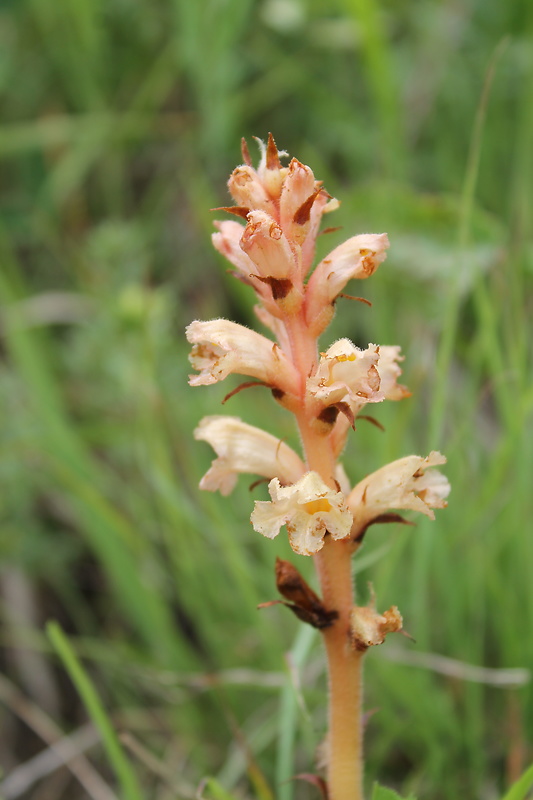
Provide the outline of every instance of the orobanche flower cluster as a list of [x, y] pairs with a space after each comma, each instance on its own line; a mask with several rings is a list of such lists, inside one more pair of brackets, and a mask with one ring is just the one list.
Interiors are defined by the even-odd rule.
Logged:
[[[440, 453], [402, 458], [379, 469], [352, 487], [339, 459], [357, 419], [367, 405], [405, 398], [411, 393], [399, 383], [401, 354], [399, 347], [370, 344], [363, 350], [344, 337], [319, 354], [317, 342], [333, 318], [336, 302], [349, 281], [369, 279], [385, 259], [389, 243], [386, 233], [351, 236], [312, 268], [316, 242], [323, 216], [339, 207], [310, 169], [294, 158], [285, 167], [282, 162], [287, 153], [278, 150], [271, 134], [266, 145], [260, 141], [261, 159], [255, 170], [245, 140], [242, 146], [244, 163], [233, 171], [227, 184], [235, 205], [221, 209], [239, 218], [216, 222], [213, 245], [234, 266], [234, 275], [254, 290], [258, 301], [255, 313], [270, 337], [228, 320], [193, 321], [186, 330], [192, 349], [190, 360], [197, 373], [190, 378], [191, 386], [208, 385], [225, 379], [229, 374], [239, 374], [271, 389], [274, 399], [294, 415], [302, 442], [301, 455], [272, 434], [231, 416], [208, 416], [201, 421], [194, 436], [210, 444], [217, 456], [201, 481], [200, 488], [230, 494], [241, 472], [268, 478], [270, 501], [256, 501], [250, 518], [255, 531], [272, 539], [285, 527], [294, 553], [315, 558], [323, 596], [318, 598], [295, 569], [291, 574], [310, 604], [323, 610], [307, 619], [301, 602], [293, 604], [301, 617], [323, 629], [328, 654], [331, 693], [335, 695], [334, 675], [349, 677], [358, 685], [356, 662], [369, 645], [381, 643], [386, 633], [401, 630], [401, 617], [395, 606], [379, 615], [372, 602], [368, 607], [355, 607], [349, 562], [369, 526], [376, 522], [401, 521], [398, 510], [411, 509], [434, 519], [434, 508], [443, 508], [450, 488], [446, 477], [434, 468], [446, 462]], [[335, 800], [359, 798], [359, 767], [346, 767], [341, 760], [360, 763], [360, 735], [351, 736], [348, 753], [341, 729], [347, 725], [333, 706], [330, 712], [329, 796]], [[344, 698], [355, 715], [359, 707], [358, 688]], [[278, 589], [289, 598], [280, 576], [284, 570], [278, 566]]]
[[[217, 222], [213, 244], [235, 267], [237, 277], [254, 288], [260, 304], [255, 308], [259, 320], [275, 335], [277, 342], [230, 320], [193, 321], [186, 332], [193, 346], [190, 361], [199, 374], [190, 378], [191, 386], [212, 384], [236, 373], [257, 379], [273, 390], [274, 397], [325, 442], [332, 463], [339, 456], [357, 416], [368, 404], [401, 399], [410, 393], [398, 383], [400, 347], [370, 345], [363, 351], [346, 339], [337, 341], [318, 357], [315, 342], [333, 317], [335, 302], [350, 279], [367, 279], [385, 259], [389, 242], [386, 234], [365, 234], [351, 237], [320, 262], [307, 282], [322, 216], [338, 205], [315, 179], [312, 170], [295, 159], [285, 168], [271, 136], [256, 171], [245, 148], [245, 163], [234, 171], [228, 183], [235, 207], [224, 209], [245, 219], [247, 224], [231, 221]], [[387, 465], [351, 489], [340, 464], [333, 473], [322, 476], [281, 440], [234, 417], [214, 416], [203, 419], [195, 435], [210, 444], [218, 456], [201, 482], [201, 488], [229, 493], [235, 485], [237, 473], [253, 473], [270, 479], [271, 502], [257, 502], [252, 517], [253, 528], [272, 539], [286, 525], [294, 552], [312, 556], [323, 547], [326, 537], [357, 540], [366, 526], [389, 509], [413, 509], [433, 518], [432, 508], [444, 507], [449, 488], [446, 477], [431, 468], [446, 461], [438, 452], [426, 458], [411, 456]]]

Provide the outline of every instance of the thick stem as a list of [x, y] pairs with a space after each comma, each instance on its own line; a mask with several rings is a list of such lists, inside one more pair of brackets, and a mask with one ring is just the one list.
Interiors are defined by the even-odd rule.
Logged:
[[[323, 602], [328, 610], [337, 610], [339, 617], [332, 626], [323, 630], [328, 666], [329, 701], [328, 764], [327, 772], [329, 800], [363, 800], [362, 719], [362, 654], [352, 649], [349, 642], [350, 613], [354, 603], [354, 590], [351, 572], [352, 543], [343, 540], [335, 541], [327, 536], [323, 549], [314, 557], [322, 591]], [[303, 402], [301, 413], [296, 415], [308, 467], [318, 473], [328, 485], [335, 489], [335, 459], [329, 438], [316, 432], [307, 418]], [[310, 336], [302, 318], [293, 320], [287, 327], [291, 343], [293, 361], [299, 369], [302, 377], [302, 400], [305, 395], [305, 380], [316, 360], [316, 341]]]
[[351, 575], [351, 561], [350, 544], [343, 541], [336, 542], [329, 540], [315, 559], [326, 608], [338, 610], [339, 618], [336, 623], [322, 632], [327, 653], [329, 688], [328, 786], [330, 800], [362, 800], [363, 795], [362, 716], [362, 653], [353, 650], [349, 643], [349, 617], [353, 602], [353, 589]]

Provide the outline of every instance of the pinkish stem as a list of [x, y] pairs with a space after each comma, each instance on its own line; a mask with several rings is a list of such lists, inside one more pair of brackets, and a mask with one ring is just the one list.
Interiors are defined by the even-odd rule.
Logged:
[[[328, 724], [328, 762], [327, 773], [329, 800], [363, 800], [362, 719], [362, 653], [353, 650], [349, 643], [350, 613], [354, 603], [354, 589], [351, 570], [352, 543], [345, 540], [335, 541], [327, 536], [324, 547], [314, 558], [322, 592], [323, 602], [328, 610], [336, 610], [339, 616], [335, 623], [322, 631], [328, 662], [329, 709]], [[335, 460], [329, 438], [316, 432], [307, 418], [304, 405], [305, 381], [317, 359], [317, 341], [310, 336], [302, 316], [286, 322], [291, 343], [292, 357], [300, 372], [302, 380], [302, 411], [296, 415], [308, 467], [319, 474], [328, 485], [335, 489]]]

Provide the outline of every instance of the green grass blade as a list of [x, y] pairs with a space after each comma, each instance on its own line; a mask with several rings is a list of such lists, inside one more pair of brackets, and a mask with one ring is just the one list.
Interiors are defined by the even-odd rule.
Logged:
[[[373, 787], [372, 800], [402, 800], [401, 796], [393, 790], [375, 783]], [[414, 795], [411, 795], [403, 800], [415, 800]]]
[[143, 796], [135, 774], [120, 744], [117, 734], [92, 681], [78, 659], [68, 639], [57, 622], [52, 621], [47, 624], [47, 632], [50, 640], [81, 697], [89, 715], [101, 734], [103, 746], [122, 790], [124, 800], [143, 800]]
[[501, 800], [525, 800], [526, 795], [533, 785], [533, 763], [513, 785], [504, 796]]
[[226, 792], [217, 780], [210, 777], [205, 780], [198, 795], [199, 800], [212, 800], [204, 795], [205, 790], [209, 791], [213, 799], [214, 800], [236, 800], [235, 796]]

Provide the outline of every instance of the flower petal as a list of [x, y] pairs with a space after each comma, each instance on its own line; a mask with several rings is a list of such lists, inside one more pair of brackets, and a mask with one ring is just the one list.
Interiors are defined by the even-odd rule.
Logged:
[[305, 471], [305, 464], [292, 449], [279, 439], [256, 427], [247, 424], [237, 417], [216, 415], [203, 418], [194, 432], [195, 438], [209, 443], [218, 456], [200, 482], [200, 489], [211, 491], [218, 491], [227, 496], [233, 489], [236, 483], [238, 473], [249, 473], [262, 476], [270, 479], [276, 476], [285, 484], [295, 483]]
[[403, 373], [397, 362], [404, 360], [404, 356], [399, 355], [401, 350], [400, 346], [388, 346], [380, 345], [379, 350], [379, 361], [377, 367], [380, 378], [380, 388], [386, 400], [400, 400], [410, 396], [411, 392], [404, 386], [397, 383], [397, 379]]
[[[374, 364], [379, 376], [379, 392], [371, 396], [364, 398], [364, 392], [349, 395], [348, 399], [353, 417], [357, 416], [369, 402], [378, 402], [383, 399], [397, 401], [410, 396], [410, 391], [404, 386], [396, 382], [402, 371], [397, 362], [403, 360], [399, 346], [380, 346], [377, 360]], [[339, 414], [336, 420], [330, 441], [334, 455], [338, 456], [344, 447], [352, 422], [347, 415]], [[338, 351], [342, 352], [342, 343], [348, 340], [340, 340], [327, 351], [326, 355], [330, 356], [336, 352], [332, 347], [337, 347]], [[357, 351], [363, 355], [376, 346], [370, 345], [366, 351]], [[363, 366], [362, 360], [359, 366]]]

